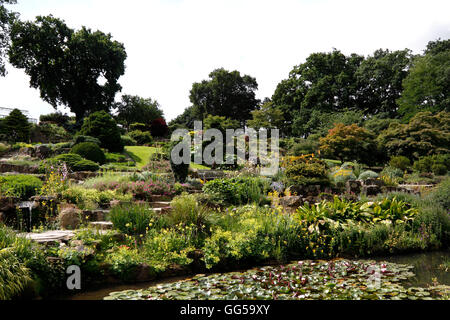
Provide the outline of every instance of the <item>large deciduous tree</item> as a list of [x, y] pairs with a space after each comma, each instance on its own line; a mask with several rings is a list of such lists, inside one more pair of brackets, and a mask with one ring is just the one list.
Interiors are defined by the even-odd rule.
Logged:
[[[306, 122], [309, 121], [308, 116], [313, 110], [318, 110], [322, 112], [339, 111], [347, 108], [356, 108], [358, 104], [355, 98], [357, 95], [357, 84], [355, 73], [365, 57], [354, 54], [346, 56], [337, 50], [329, 53], [316, 53], [312, 54], [307, 58], [305, 63], [295, 66], [289, 75], [288, 79], [282, 81], [277, 87], [272, 99], [275, 105], [283, 111], [286, 121], [285, 130], [288, 134], [296, 112], [301, 114], [302, 121]], [[305, 132], [306, 137], [311, 132]]]
[[33, 22], [26, 22], [16, 21], [13, 25], [11, 31], [11, 45], [9, 51], [10, 62], [16, 67], [24, 70], [26, 74], [30, 76], [30, 86], [39, 89], [41, 98], [56, 108], [60, 105], [67, 106], [75, 114], [78, 123], [88, 114], [95, 111], [104, 110], [109, 111], [113, 104], [116, 93], [122, 89], [118, 81], [119, 77], [124, 74], [126, 54], [123, 44], [112, 40], [112, 36], [99, 31], [94, 32], [84, 27], [78, 31], [71, 30], [63, 21], [51, 16], [40, 17]]
[[415, 59], [409, 75], [404, 79], [403, 84], [404, 90], [402, 96], [398, 101], [400, 108], [400, 112], [406, 120], [412, 117], [418, 112], [425, 111], [438, 112], [444, 110], [450, 113], [450, 40], [441, 40], [443, 41], [430, 42], [424, 56], [420, 56]]
[[16, 14], [11, 12], [6, 8], [4, 4], [15, 4], [17, 0], [0, 0], [0, 76], [4, 76], [6, 72], [5, 63], [3, 59], [6, 54], [7, 48], [8, 48], [9, 40], [10, 27], [16, 16]]
[[255, 91], [259, 88], [256, 79], [248, 75], [242, 75], [237, 71], [230, 72], [222, 68], [215, 70], [209, 74], [209, 80], [205, 80], [199, 83], [194, 83], [190, 92], [190, 100], [194, 107], [197, 108], [198, 112], [204, 116], [208, 114], [222, 116], [240, 121], [242, 125], [246, 120], [250, 118], [250, 112], [254, 110], [257, 106], [259, 101], [255, 98]]
[[128, 129], [132, 123], [143, 123], [150, 127], [152, 122], [157, 119], [163, 118], [163, 112], [160, 107], [157, 101], [150, 98], [146, 99], [138, 96], [126, 95], [122, 95], [122, 102], [116, 103], [117, 113], [117, 118], [118, 122], [124, 125]]
[[396, 100], [401, 96], [403, 88], [402, 85], [403, 80], [407, 77], [412, 59], [412, 55], [409, 49], [390, 52], [392, 51], [379, 49], [373, 55], [366, 58], [361, 64], [355, 74], [358, 82], [358, 99], [359, 107], [364, 109], [365, 113], [373, 115], [381, 113], [388, 113], [390, 117], [397, 117], [398, 106]]

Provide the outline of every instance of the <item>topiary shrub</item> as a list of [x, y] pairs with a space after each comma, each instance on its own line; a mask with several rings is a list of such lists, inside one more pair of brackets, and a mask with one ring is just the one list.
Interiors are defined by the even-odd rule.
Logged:
[[189, 172], [189, 169], [190, 163], [185, 164], [184, 162], [177, 164], [174, 163], [171, 155], [172, 151], [172, 150], [181, 140], [179, 141], [173, 141], [168, 145], [166, 150], [167, 150], [169, 157], [171, 168], [174, 175], [176, 181], [179, 182], [183, 183], [185, 182]]
[[123, 146], [121, 138], [120, 130], [115, 121], [111, 115], [104, 111], [100, 111], [98, 112], [92, 113], [89, 117], [85, 118], [83, 125], [80, 132], [82, 135], [86, 135], [95, 137], [99, 139], [101, 143], [101, 147], [108, 149], [111, 152], [123, 152]]
[[138, 145], [141, 145], [148, 144], [152, 143], [153, 139], [150, 133], [151, 132], [146, 132], [138, 130], [136, 130], [129, 133], [129, 136], [136, 141]]
[[100, 140], [94, 137], [82, 135], [77, 135], [74, 139], [74, 145], [76, 145], [85, 142], [89, 142], [97, 144], [99, 147], [101, 144]]
[[99, 165], [96, 163], [92, 161], [83, 159], [83, 160], [77, 162], [73, 165], [71, 169], [74, 171], [78, 172], [81, 171], [91, 171], [93, 172], [99, 170]]
[[88, 160], [90, 160], [97, 163], [101, 165], [105, 163], [106, 162], [106, 158], [104, 153], [97, 144], [90, 142], [84, 142], [74, 146], [71, 151], [71, 153], [76, 154], [77, 154]]
[[42, 188], [43, 182], [38, 178], [34, 176], [28, 175], [12, 175], [0, 177], [0, 190], [2, 194], [9, 196], [21, 198], [22, 200], [26, 200], [33, 196]]
[[71, 168], [78, 162], [84, 159], [83, 158], [83, 157], [77, 154], [74, 154], [71, 153], [67, 154], [62, 154], [55, 157], [47, 160], [50, 164], [57, 164], [66, 163], [66, 165], [70, 168]]
[[128, 135], [122, 135], [121, 138], [122, 144], [125, 146], [135, 146], [137, 145], [137, 141]]
[[403, 156], [395, 156], [390, 159], [389, 164], [392, 167], [397, 168], [403, 171], [410, 167], [411, 163], [409, 159], [407, 157]]
[[379, 174], [373, 171], [369, 170], [368, 170], [361, 173], [358, 178], [360, 180], [375, 179], [379, 177]]

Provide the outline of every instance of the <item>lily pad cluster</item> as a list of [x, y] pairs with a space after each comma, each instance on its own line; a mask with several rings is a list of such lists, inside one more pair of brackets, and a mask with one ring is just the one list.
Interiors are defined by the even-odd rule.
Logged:
[[438, 286], [426, 288], [405, 288], [401, 283], [415, 275], [411, 270], [413, 266], [385, 262], [341, 260], [328, 261], [301, 261], [285, 266], [255, 268], [244, 272], [235, 272], [223, 274], [199, 275], [187, 280], [158, 285], [145, 290], [131, 290], [110, 293], [104, 300], [255, 300], [300, 300], [304, 299], [311, 300], [352, 300], [409, 299], [413, 300], [422, 299], [449, 299], [450, 286]]

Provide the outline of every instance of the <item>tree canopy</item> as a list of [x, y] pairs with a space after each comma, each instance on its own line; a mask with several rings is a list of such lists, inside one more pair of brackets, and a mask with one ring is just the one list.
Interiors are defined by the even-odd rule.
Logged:
[[88, 114], [99, 110], [109, 110], [112, 106], [116, 93], [122, 89], [118, 81], [119, 77], [124, 74], [126, 54], [123, 44], [112, 40], [112, 36], [99, 31], [94, 32], [84, 26], [79, 32], [69, 28], [64, 21], [50, 16], [38, 16], [34, 22], [15, 21], [11, 30], [11, 45], [9, 51], [10, 62], [16, 67], [24, 70], [26, 74], [30, 76], [30, 86], [39, 89], [41, 98], [56, 108], [60, 105], [67, 106], [76, 116], [78, 123]]
[[17, 0], [0, 0], [0, 76], [4, 76], [6, 72], [5, 65], [3, 58], [5, 57], [8, 46], [9, 40], [10, 27], [12, 23], [16, 17], [16, 14], [8, 10], [3, 4], [15, 4]]
[[450, 40], [438, 41], [428, 43], [427, 49], [424, 56], [420, 56], [415, 59], [409, 75], [403, 80], [403, 93], [398, 102], [400, 106], [400, 113], [407, 119], [411, 118], [415, 113], [423, 111], [439, 112], [440, 111], [450, 111]]
[[143, 123], [150, 127], [152, 122], [157, 119], [163, 118], [163, 112], [160, 108], [160, 106], [157, 101], [150, 98], [146, 99], [138, 96], [127, 95], [123, 95], [121, 101], [121, 102], [116, 103], [115, 107], [117, 108], [117, 118], [118, 122], [124, 125], [129, 128], [131, 124], [136, 123]]
[[241, 76], [240, 72], [236, 71], [230, 72], [222, 68], [215, 70], [209, 74], [209, 80], [204, 80], [199, 83], [194, 83], [190, 92], [190, 100], [198, 115], [204, 116], [208, 114], [227, 117], [228, 118], [237, 120], [243, 123], [250, 118], [250, 112], [254, 110], [259, 102], [255, 96], [255, 91], [259, 88], [256, 79], [248, 75]]

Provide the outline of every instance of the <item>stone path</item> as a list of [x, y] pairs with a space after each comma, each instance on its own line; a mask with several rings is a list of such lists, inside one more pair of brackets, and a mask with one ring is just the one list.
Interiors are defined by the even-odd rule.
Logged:
[[62, 242], [66, 242], [72, 239], [75, 235], [74, 231], [64, 230], [54, 230], [56, 231], [51, 231], [40, 233], [27, 233], [19, 234], [19, 236], [21, 236], [36, 242], [45, 244], [48, 243]]

